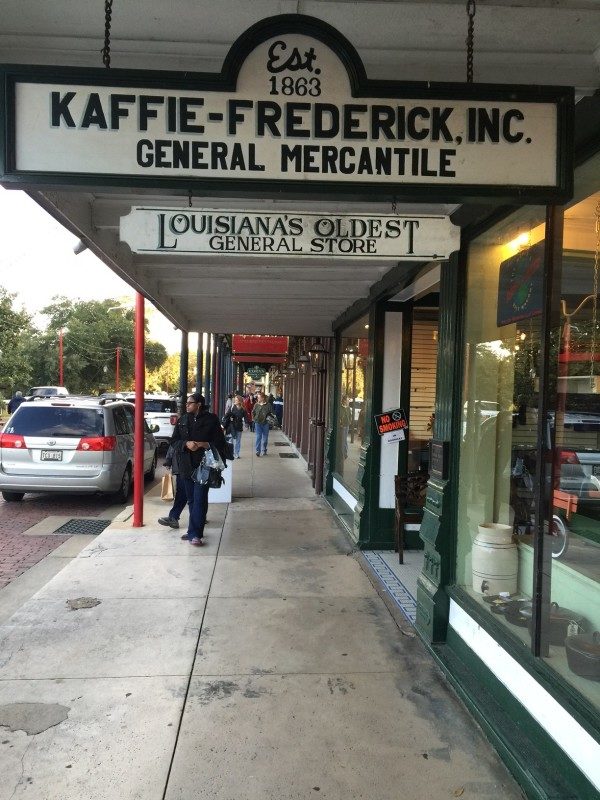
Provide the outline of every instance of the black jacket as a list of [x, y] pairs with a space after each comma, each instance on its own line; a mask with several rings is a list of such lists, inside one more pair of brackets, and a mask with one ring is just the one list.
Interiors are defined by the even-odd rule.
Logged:
[[214, 445], [225, 463], [225, 438], [218, 417], [208, 411], [204, 411], [195, 416], [190, 413], [184, 413], [179, 419], [174, 430], [170, 445], [172, 449], [173, 471], [187, 478], [191, 477], [193, 470], [200, 465], [204, 452], [203, 448], [193, 452], [188, 450], [185, 446], [185, 441], [207, 441]]
[[234, 406], [223, 418], [223, 425], [227, 433], [230, 423], [234, 431], [239, 432], [243, 431], [243, 427], [245, 418], [245, 411], [243, 407]]

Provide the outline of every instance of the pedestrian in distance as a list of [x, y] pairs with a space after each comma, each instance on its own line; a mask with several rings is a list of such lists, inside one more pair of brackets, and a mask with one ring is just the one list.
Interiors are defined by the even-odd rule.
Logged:
[[225, 464], [225, 438], [218, 417], [206, 409], [205, 397], [198, 393], [193, 393], [187, 398], [185, 411], [178, 420], [170, 444], [178, 460], [179, 473], [183, 480], [190, 512], [187, 532], [181, 538], [196, 546], [204, 546], [204, 531], [208, 506], [209, 484], [201, 484], [193, 480], [192, 474], [201, 464], [205, 451], [212, 446], [216, 448]]
[[280, 429], [282, 427], [283, 413], [283, 406], [284, 402], [280, 391], [278, 391], [276, 397], [272, 403], [275, 415], [276, 415]]
[[24, 398], [21, 391], [16, 391], [15, 393], [8, 403], [8, 413], [11, 414], [24, 402]]
[[226, 434], [232, 437], [234, 444], [234, 457], [239, 460], [245, 417], [245, 410], [243, 406], [241, 397], [238, 393], [233, 399], [233, 406], [225, 415], [223, 419], [223, 425]]
[[263, 456], [267, 456], [267, 450], [269, 431], [268, 415], [273, 413], [272, 405], [268, 401], [264, 393], [259, 391], [257, 402], [254, 407], [252, 412], [255, 429], [255, 449], [257, 457]]

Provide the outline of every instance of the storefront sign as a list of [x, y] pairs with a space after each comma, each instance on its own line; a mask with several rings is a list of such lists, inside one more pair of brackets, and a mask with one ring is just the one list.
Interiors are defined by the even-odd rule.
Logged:
[[441, 440], [432, 440], [430, 446], [430, 475], [446, 480], [448, 478], [449, 456], [449, 442]]
[[246, 371], [250, 376], [253, 380], [260, 380], [264, 377], [266, 373], [265, 369], [259, 366], [254, 366], [247, 369]]
[[129, 215], [121, 218], [120, 237], [136, 252], [161, 252], [185, 255], [190, 254], [276, 256], [345, 258], [358, 256], [362, 259], [443, 260], [460, 245], [460, 231], [446, 216], [336, 215], [273, 211], [265, 212], [134, 206]]
[[570, 195], [572, 176], [567, 124], [573, 109], [573, 91], [567, 88], [463, 84], [418, 84], [368, 80], [356, 50], [337, 31], [313, 18], [292, 15], [264, 20], [242, 35], [229, 52], [221, 74], [165, 73], [16, 66], [4, 68], [2, 77], [7, 87], [4, 127], [10, 153], [3, 169], [4, 181], [32, 182], [51, 175], [56, 183], [134, 185], [187, 189], [216, 182], [255, 191], [279, 185], [297, 192], [360, 189], [415, 198], [415, 192], [436, 189], [438, 198], [490, 195], [555, 198]]
[[499, 327], [541, 315], [543, 300], [543, 272], [545, 243], [542, 241], [537, 244], [518, 253], [500, 264], [497, 312], [497, 323]]
[[381, 414], [375, 415], [375, 421], [378, 433], [383, 437], [383, 441], [390, 442], [404, 441], [408, 430], [408, 422], [405, 413], [403, 409], [394, 409]]

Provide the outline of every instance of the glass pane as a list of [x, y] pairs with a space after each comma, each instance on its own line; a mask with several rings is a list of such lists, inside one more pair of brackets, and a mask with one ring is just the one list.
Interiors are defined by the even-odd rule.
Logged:
[[533, 552], [532, 529], [534, 521], [533, 485], [538, 468], [536, 454], [539, 377], [539, 356], [545, 228], [543, 207], [531, 207], [521, 210], [480, 237], [469, 248], [466, 313], [465, 374], [462, 403], [457, 571], [458, 582], [491, 613], [495, 613], [522, 641], [529, 642], [533, 577]]
[[409, 416], [408, 451], [408, 472], [428, 472], [429, 462], [429, 444], [433, 436], [438, 342], [438, 310], [422, 310], [415, 307], [413, 314], [411, 345], [410, 411]]
[[[594, 641], [593, 633], [600, 630], [600, 607], [598, 587], [600, 579], [600, 308], [598, 302], [597, 214], [600, 210], [600, 179], [586, 186], [585, 175], [591, 173], [588, 164], [576, 186], [580, 199], [566, 210], [562, 258], [560, 326], [552, 330], [551, 400], [548, 427], [549, 440], [554, 446], [552, 464], [552, 485], [553, 517], [546, 538], [546, 562], [549, 579], [544, 595], [546, 601], [542, 618], [542, 653], [549, 665], [569, 681], [597, 707], [600, 703], [600, 641]], [[595, 160], [595, 176], [600, 175], [600, 159]]]
[[359, 489], [358, 471], [360, 452], [365, 429], [365, 380], [368, 352], [368, 316], [364, 316], [345, 331], [341, 339], [341, 370], [338, 378], [341, 401], [337, 413], [337, 426], [335, 462], [335, 472], [352, 494], [357, 498]]
[[48, 407], [35, 404], [22, 404], [10, 421], [10, 426], [6, 427], [6, 432], [28, 436], [49, 437], [53, 436], [72, 437], [103, 435], [104, 431], [104, 424], [103, 411], [96, 409], [83, 409]]

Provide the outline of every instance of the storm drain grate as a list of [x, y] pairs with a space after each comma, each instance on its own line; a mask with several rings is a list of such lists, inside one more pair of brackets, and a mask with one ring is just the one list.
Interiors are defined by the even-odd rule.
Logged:
[[97, 535], [110, 525], [112, 520], [106, 519], [72, 518], [55, 530], [54, 534], [67, 535], [82, 534], [93, 535]]
[[284, 458], [299, 458], [299, 456], [295, 453], [291, 453], [285, 452], [287, 453], [279, 453], [279, 457]]
[[274, 446], [279, 447], [289, 447], [290, 445], [289, 443], [285, 442], [276, 442], [275, 441]]

